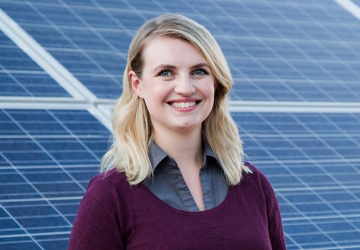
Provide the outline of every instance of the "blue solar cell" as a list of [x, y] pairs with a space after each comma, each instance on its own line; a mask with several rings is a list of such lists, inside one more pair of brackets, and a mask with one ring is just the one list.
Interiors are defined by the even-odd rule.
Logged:
[[39, 216], [44, 217], [46, 216], [57, 215], [57, 212], [51, 207], [47, 204], [31, 204], [33, 205], [25, 206], [7, 206], [6, 209], [15, 217], [20, 217]]
[[331, 52], [326, 50], [317, 42], [311, 42], [307, 41], [303, 40], [305, 41], [293, 41], [293, 44], [303, 52], [309, 57], [313, 59], [331, 60], [335, 58], [334, 57], [331, 53]]
[[35, 4], [31, 6], [36, 12], [40, 12], [42, 17], [48, 22], [51, 24], [55, 24], [61, 26], [66, 26], [85, 27], [85, 24], [77, 17], [72, 13], [71, 9], [65, 8], [67, 7], [59, 4], [53, 5], [47, 5]]
[[[66, 249], [68, 246], [68, 241], [69, 235], [64, 235], [64, 234], [60, 236], [53, 236], [51, 239], [51, 240], [46, 239], [43, 241], [41, 241], [41, 245], [46, 249], [56, 249], [54, 248], [62, 249]], [[59, 238], [61, 239], [56, 239]], [[50, 236], [48, 237], [50, 238]]]
[[4, 156], [13, 164], [18, 166], [45, 165], [55, 164], [53, 160], [46, 153], [33, 151], [29, 151], [27, 152], [10, 152], [4, 153]]
[[327, 72], [323, 69], [321, 67], [318, 63], [311, 61], [291, 61], [290, 63], [306, 77], [306, 79], [317, 80], [335, 80], [335, 79], [331, 74]]
[[84, 50], [109, 50], [109, 45], [96, 34], [92, 31], [91, 30], [77, 29], [62, 29], [62, 32], [64, 36], [69, 37], [74, 45], [75, 46], [80, 48]]
[[316, 6], [312, 5], [298, 5], [301, 12], [307, 13], [305, 14], [310, 17], [312, 18], [310, 19], [320, 22], [338, 22], [338, 20], [332, 15], [327, 12], [325, 8], [324, 8], [320, 5]]
[[[13, 240], [16, 242], [12, 242], [6, 243], [6, 249], [9, 250], [27, 249], [28, 250], [37, 250], [39, 249], [39, 245], [32, 241], [33, 240], [29, 237], [17, 237]], [[1, 247], [1, 242], [0, 245]]]
[[254, 59], [250, 58], [246, 60], [239, 58], [228, 58], [229, 62], [235, 66], [236, 66], [237, 70], [238, 70], [247, 77], [251, 79], [274, 79], [275, 77], [272, 73], [263, 66], [262, 66], [260, 62]]
[[332, 34], [324, 28], [319, 24], [315, 22], [304, 23], [300, 22], [296, 24], [298, 25], [300, 29], [302, 29], [309, 38], [313, 38], [317, 40], [328, 40], [337, 41], [338, 39], [337, 37]]
[[[14, 220], [8, 217], [6, 218], [3, 216], [1, 216], [1, 220], [2, 222], [0, 228], [1, 231], [6, 229], [9, 230], [19, 232], [16, 229], [20, 228], [19, 227], [15, 222]], [[9, 234], [9, 231], [8, 232]]]
[[[273, 75], [277, 77], [278, 79], [282, 79], [287, 80], [285, 79], [298, 80], [302, 80], [306, 77], [289, 63], [275, 58], [273, 59], [260, 59], [259, 62], [270, 71], [271, 71]], [[282, 85], [278, 83], [278, 84], [281, 89]]]
[[251, 12], [255, 14], [255, 16], [261, 19], [274, 19], [283, 20], [284, 18], [277, 10], [273, 8], [265, 2], [264, 3], [248, 2], [244, 2], [243, 7]]
[[162, 7], [162, 3], [165, 1], [160, 1], [160, 3], [157, 1], [138, 0], [136, 1], [134, 1], [128, 2], [130, 7], [140, 11], [142, 15], [146, 16], [151, 15], [156, 15], [164, 9], [164, 7]]
[[0, 135], [25, 135], [25, 133], [15, 124], [11, 122], [5, 122], [0, 124]]
[[79, 76], [77, 77], [81, 82], [86, 84], [87, 88], [94, 93], [97, 93], [97, 97], [110, 99], [117, 98], [121, 95], [122, 91], [122, 77], [112, 78], [110, 78], [104, 75], [103, 76], [99, 75], [94, 75], [92, 76]]
[[[81, 18], [88, 25], [96, 29], [100, 28], [109, 29], [117, 29], [121, 28], [121, 24], [117, 23], [117, 19], [116, 21], [111, 15], [110, 16], [107, 10], [99, 11], [99, 9], [97, 8], [81, 8], [77, 7], [72, 9], [76, 12], [72, 14], [75, 14], [79, 16], [78, 18]], [[73, 2], [74, 1], [69, 1], [69, 3]], [[83, 30], [86, 31], [88, 30]]]
[[25, 27], [28, 33], [30, 33], [33, 38], [45, 48], [47, 49], [56, 48], [60, 48], [65, 50], [68, 49], [75, 49], [75, 47], [71, 40], [63, 35], [63, 30], [68, 30], [64, 28], [60, 30], [61, 29], [55, 29], [54, 27], [50, 26], [41, 25], [41, 26], [30, 25], [27, 27]]
[[317, 195], [309, 193], [310, 194], [294, 194], [286, 195], [286, 199], [291, 202], [296, 203], [312, 203], [321, 202], [321, 199]]
[[244, 19], [246, 20], [241, 20], [241, 24], [244, 25], [244, 26], [252, 36], [260, 37], [265, 38], [279, 38], [280, 36], [278, 32], [274, 29], [272, 29], [271, 25], [267, 24], [269, 23], [261, 22], [260, 20], [256, 19]]
[[306, 15], [306, 13], [299, 11], [299, 8], [295, 4], [287, 2], [279, 2], [273, 1], [275, 2], [269, 3], [272, 7], [272, 8], [277, 10], [278, 13], [285, 17], [286, 17], [291, 20], [296, 21], [296, 20], [307, 21], [310, 19], [308, 15]]
[[295, 241], [299, 242], [303, 242], [303, 244], [306, 248], [306, 245], [313, 242], [317, 242], [316, 246], [314, 247], [318, 247], [321, 249], [323, 246], [326, 250], [327, 247], [334, 247], [338, 246], [334, 243], [332, 243], [332, 240], [328, 237], [320, 233], [316, 234], [310, 234], [306, 233], [308, 234], [298, 235], [293, 235], [292, 237]]
[[263, 134], [276, 134], [276, 133], [271, 127], [271, 126], [264, 124], [241, 124], [243, 125], [238, 124], [240, 131], [243, 129], [245, 133], [250, 133], [250, 134], [254, 133]]
[[122, 52], [125, 56], [127, 51], [132, 38], [129, 33], [121, 30], [115, 29], [117, 30], [98, 30], [97, 33], [101, 35], [107, 42], [113, 46], [120, 52]]
[[17, 183], [24, 182], [24, 179], [20, 176], [15, 173], [11, 173], [11, 174], [6, 173], [7, 171], [4, 173], [2, 170], [1, 173], [0, 180], [2, 184], [13, 183]]
[[121, 11], [109, 11], [113, 18], [125, 26], [125, 28], [131, 30], [135, 31], [143, 24], [146, 19], [138, 14], [138, 12], [132, 10], [128, 11], [122, 11], [120, 8], [119, 10]]
[[[326, 49], [334, 55], [341, 60], [357, 60], [359, 53], [351, 48], [350, 46], [343, 44], [336, 43], [330, 42], [332, 43], [327, 42], [323, 42], [322, 41], [321, 46], [326, 48]], [[357, 37], [358, 40], [360, 37]], [[343, 27], [340, 29], [344, 29]], [[348, 37], [347, 33], [346, 36], [347, 37]]]
[[330, 237], [336, 241], [343, 242], [354, 241], [358, 241], [358, 240], [360, 237], [360, 233], [358, 232], [338, 232], [334, 233], [329, 233]]
[[99, 68], [96, 62], [92, 60], [89, 56], [80, 51], [52, 51], [52, 55], [63, 65], [75, 75], [80, 73], [87, 74], [105, 74], [104, 70]]
[[42, 71], [40, 67], [32, 60], [22, 51], [18, 48], [10, 47], [6, 47], [8, 48], [0, 48], [0, 58], [1, 68], [4, 69], [13, 70], [17, 70]]
[[[190, 1], [186, 0], [183, 2], [186, 2], [188, 6], [191, 6], [196, 12], [194, 10], [195, 16], [197, 13], [201, 13], [205, 15], [205, 16], [212, 15], [215, 13], [219, 14], [221, 10], [216, 4], [206, 0]], [[240, 11], [244, 11], [241, 13], [239, 11], [238, 15], [244, 16], [242, 15], [245, 14], [251, 15], [242, 8], [237, 9]], [[137, 4], [136, 7], [137, 9], [148, 10], [143, 7], [139, 6], [143, 4]], [[226, 5], [228, 4], [226, 2], [222, 2]], [[237, 3], [232, 4], [235, 5], [237, 5]], [[156, 9], [157, 12], [160, 9]], [[162, 0], [160, 4], [161, 6], [162, 2]], [[152, 5], [153, 7], [155, 6], [153, 5]], [[190, 16], [192, 16], [191, 13]]]
[[53, 217], [48, 216], [46, 219], [42, 218], [35, 218], [37, 217], [28, 218], [24, 217], [16, 219], [23, 225], [27, 228], [30, 227], [46, 227], [54, 225], [61, 226], [69, 225], [64, 220], [64, 219], [59, 216]]
[[[344, 41], [348, 41], [344, 44], [347, 46], [350, 44], [358, 41], [360, 37], [359, 32], [358, 32], [350, 25], [342, 23], [331, 23], [331, 25], [329, 24], [324, 24], [324, 25], [326, 28], [328, 30]], [[335, 47], [333, 52], [337, 52], [336, 51]]]
[[222, 35], [227, 34], [227, 35], [240, 36], [250, 36], [250, 32], [249, 34], [248, 29], [236, 22], [236, 20], [230, 19], [222, 15], [216, 15], [211, 18], [212, 22], [217, 23], [215, 24], [219, 27], [221, 27]]
[[45, 19], [36, 12], [32, 6], [30, 6], [21, 2], [4, 2], [2, 1], [0, 6], [8, 15], [16, 20], [19, 24], [24, 25], [31, 23], [32, 24], [48, 24]]
[[320, 233], [319, 229], [314, 226], [315, 225], [308, 224], [304, 224], [302, 225], [286, 225], [284, 226], [286, 231], [293, 234], [304, 233]]
[[298, 27], [294, 24], [290, 22], [287, 22], [275, 20], [270, 20], [272, 21], [268, 21], [269, 25], [275, 29], [281, 38], [294, 39], [304, 39], [306, 36], [305, 32]]
[[7, 185], [2, 184], [1, 186], [2, 194], [0, 194], [0, 196], [2, 200], [11, 199], [26, 199], [37, 198], [41, 198], [39, 194], [35, 191], [33, 187], [27, 183], [20, 183], [16, 182], [18, 183], [6, 184]]
[[116, 76], [122, 75], [126, 64], [126, 62], [123, 56], [118, 54], [113, 53], [109, 54], [99, 53], [89, 53], [89, 54], [93, 60], [95, 60], [100, 67], [106, 70], [106, 72], [113, 75], [118, 75]]
[[247, 79], [235, 79], [235, 83], [230, 93], [231, 99], [232, 100], [257, 100], [261, 101], [265, 100], [269, 101], [270, 100], [274, 100], [268, 94], [258, 87], [258, 86]]
[[254, 14], [248, 9], [244, 8], [241, 2], [227, 1], [215, 1], [216, 3], [217, 8], [225, 11], [233, 16], [237, 17], [246, 18], [253, 18], [254, 16]]
[[237, 43], [241, 46], [241, 48], [254, 57], [274, 58], [277, 56], [264, 44], [256, 39], [236, 39]]
[[[322, 67], [328, 71], [328, 72], [339, 80], [343, 80], [347, 81], [348, 80], [356, 80], [359, 78], [359, 74], [353, 70], [349, 67], [345, 65], [332, 62], [322, 62], [318, 64], [322, 65], [320, 66]], [[339, 88], [341, 92], [341, 87], [339, 87]], [[349, 93], [349, 95], [351, 94], [353, 93]]]
[[[194, 8], [190, 8], [185, 4], [181, 3], [183, 2], [179, 2], [171, 1], [173, 2], [167, 1], [159, 1], [161, 2], [157, 5], [160, 7], [165, 9], [170, 12], [175, 12], [180, 14], [184, 14], [197, 13], [197, 10]], [[135, 6], [136, 8], [136, 5]]]

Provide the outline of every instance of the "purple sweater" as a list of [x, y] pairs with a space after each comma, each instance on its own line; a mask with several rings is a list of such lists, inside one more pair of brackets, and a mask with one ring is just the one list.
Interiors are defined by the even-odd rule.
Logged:
[[91, 181], [79, 208], [69, 241], [69, 250], [96, 249], [112, 250], [125, 249], [217, 249], [259, 249], [263, 250], [270, 249], [281, 250], [286, 248], [279, 208], [274, 192], [267, 178], [256, 168], [248, 164], [252, 170], [253, 174], [246, 174], [239, 185], [229, 187], [228, 193], [224, 201], [218, 206], [209, 210], [197, 212], [191, 212], [175, 209], [162, 201], [143, 185], [130, 186], [127, 181], [125, 175], [114, 170], [95, 176]]

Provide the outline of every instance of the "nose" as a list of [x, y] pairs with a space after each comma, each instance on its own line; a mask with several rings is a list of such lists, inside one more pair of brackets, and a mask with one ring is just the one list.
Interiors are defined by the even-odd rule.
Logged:
[[175, 92], [184, 96], [188, 96], [192, 94], [196, 91], [193, 80], [190, 76], [182, 76], [184, 77], [179, 77], [176, 83], [176, 85], [174, 89]]

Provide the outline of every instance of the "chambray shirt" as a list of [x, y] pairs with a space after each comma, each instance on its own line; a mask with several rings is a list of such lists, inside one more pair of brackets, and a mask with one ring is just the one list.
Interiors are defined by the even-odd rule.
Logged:
[[[177, 209], [187, 211], [200, 211], [196, 204], [176, 162], [153, 142], [150, 146], [150, 159], [154, 172], [153, 176], [148, 178], [144, 183], [151, 192], [164, 202]], [[204, 143], [204, 163], [200, 170], [200, 179], [202, 187], [205, 209], [208, 210], [217, 206], [225, 199], [228, 190], [228, 186], [220, 164], [214, 153], [208, 144]]]

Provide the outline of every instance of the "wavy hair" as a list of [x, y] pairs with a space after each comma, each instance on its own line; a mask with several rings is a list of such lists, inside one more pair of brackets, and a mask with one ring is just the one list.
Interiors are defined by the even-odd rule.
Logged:
[[140, 79], [144, 63], [142, 55], [148, 41], [153, 38], [163, 36], [181, 39], [190, 43], [202, 54], [209, 64], [210, 68], [216, 79], [216, 86], [213, 109], [203, 123], [202, 128], [203, 138], [213, 150], [221, 164], [228, 183], [233, 186], [240, 182], [243, 172], [252, 172], [243, 162], [243, 150], [237, 127], [232, 118], [228, 109], [228, 94], [233, 84], [230, 69], [222, 52], [217, 42], [206, 28], [194, 21], [184, 16], [176, 14], [165, 14], [148, 21], [138, 30], [131, 43], [129, 48], [127, 64], [123, 76], [123, 91], [114, 108], [112, 117], [113, 137], [113, 143], [109, 150], [103, 157], [101, 169], [105, 170], [113, 168], [125, 173], [131, 185], [139, 184], [152, 174], [152, 169], [149, 156], [149, 147], [152, 140], [150, 117], [144, 101], [133, 92], [128, 73], [133, 70]]

